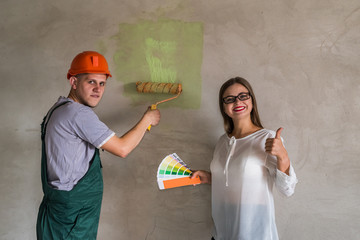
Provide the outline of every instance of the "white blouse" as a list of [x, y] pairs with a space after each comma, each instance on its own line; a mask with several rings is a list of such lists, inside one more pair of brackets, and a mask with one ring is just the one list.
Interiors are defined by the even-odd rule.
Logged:
[[298, 181], [296, 175], [292, 166], [290, 164], [290, 175], [285, 174], [277, 169], [277, 158], [265, 152], [265, 144], [266, 138], [275, 138], [275, 132], [270, 130], [263, 129], [241, 139], [229, 138], [226, 133], [220, 138], [216, 146], [210, 168], [212, 175], [212, 215], [215, 227], [213, 235], [216, 240], [277, 240], [278, 236], [275, 221], [275, 215], [273, 195], [273, 187], [274, 183], [278, 190], [286, 196], [291, 196], [294, 192], [295, 186]]

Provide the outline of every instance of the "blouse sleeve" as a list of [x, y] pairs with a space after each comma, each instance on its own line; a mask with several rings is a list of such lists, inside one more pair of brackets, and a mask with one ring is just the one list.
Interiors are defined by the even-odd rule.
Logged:
[[292, 195], [293, 195], [294, 191], [295, 191], [295, 187], [298, 181], [294, 170], [291, 164], [290, 163], [289, 175], [277, 169], [276, 170], [275, 185], [280, 192], [284, 195], [288, 197]]

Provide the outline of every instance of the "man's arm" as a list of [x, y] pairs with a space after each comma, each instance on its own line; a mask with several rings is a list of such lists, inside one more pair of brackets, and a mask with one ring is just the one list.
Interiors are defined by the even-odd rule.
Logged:
[[124, 158], [139, 144], [143, 137], [149, 125], [155, 126], [159, 123], [160, 119], [160, 114], [159, 110], [152, 110], [148, 109], [140, 120], [135, 126], [122, 136], [118, 137], [115, 135], [108, 140], [101, 148], [117, 156]]

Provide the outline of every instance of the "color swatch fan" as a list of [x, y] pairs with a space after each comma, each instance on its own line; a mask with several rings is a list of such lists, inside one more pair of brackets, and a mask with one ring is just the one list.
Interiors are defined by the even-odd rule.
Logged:
[[165, 157], [160, 164], [158, 168], [157, 179], [160, 190], [177, 187], [196, 184], [200, 184], [200, 178], [198, 177], [194, 179], [190, 178], [192, 172], [186, 165], [179, 157], [175, 152]]

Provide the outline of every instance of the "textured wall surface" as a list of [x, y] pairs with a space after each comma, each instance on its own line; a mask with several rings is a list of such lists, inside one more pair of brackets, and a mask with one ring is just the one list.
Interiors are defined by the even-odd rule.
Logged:
[[[218, 89], [224, 81], [234, 76], [243, 76], [251, 82], [257, 96], [261, 118], [267, 128], [275, 130], [280, 126], [284, 127], [283, 136], [299, 180], [295, 195], [288, 199], [275, 194], [277, 223], [280, 239], [358, 239], [360, 212], [359, 166], [360, 100], [360, 3], [356, 0], [339, 1], [329, 0], [278, 0], [274, 1], [258, 0], [169, 0], [47, 1], [2, 0], [0, 4], [0, 64], [1, 82], [0, 107], [1, 111], [0, 140], [1, 157], [0, 180], [0, 240], [35, 239], [35, 227], [37, 212], [42, 196], [40, 176], [40, 124], [43, 116], [60, 95], [67, 95], [70, 88], [65, 76], [72, 59], [79, 51], [98, 50], [108, 58], [113, 77], [109, 82], [103, 100], [95, 110], [104, 122], [121, 136], [139, 120], [146, 108], [154, 99], [150, 96], [139, 100], [134, 92], [126, 92], [132, 79], [151, 77], [147, 60], [136, 55], [139, 64], [132, 62], [122, 68], [136, 48], [137, 42], [125, 44], [127, 31], [124, 26], [144, 26], [149, 38], [168, 43], [176, 42], [177, 49], [183, 50], [173, 55], [161, 56], [164, 66], [180, 76], [192, 76], [194, 80], [182, 79], [178, 81], [197, 86], [189, 89], [178, 99], [160, 106], [162, 117], [160, 124], [147, 133], [140, 146], [125, 159], [117, 158], [106, 152], [102, 153], [104, 180], [104, 194], [98, 239], [163, 240], [209, 239], [212, 225], [210, 202], [210, 186], [186, 187], [162, 191], [158, 190], [156, 182], [156, 170], [163, 157], [175, 151], [193, 169], [209, 169], [213, 148], [223, 129], [217, 102]], [[188, 38], [178, 28], [174, 34], [178, 40], [159, 35], [163, 32], [156, 23], [188, 23], [200, 27]], [[150, 36], [151, 31], [149, 21], [155, 24], [157, 34]], [[185, 61], [184, 57], [191, 55], [191, 46], [196, 54]], [[194, 107], [189, 107], [189, 98], [194, 100]]]

